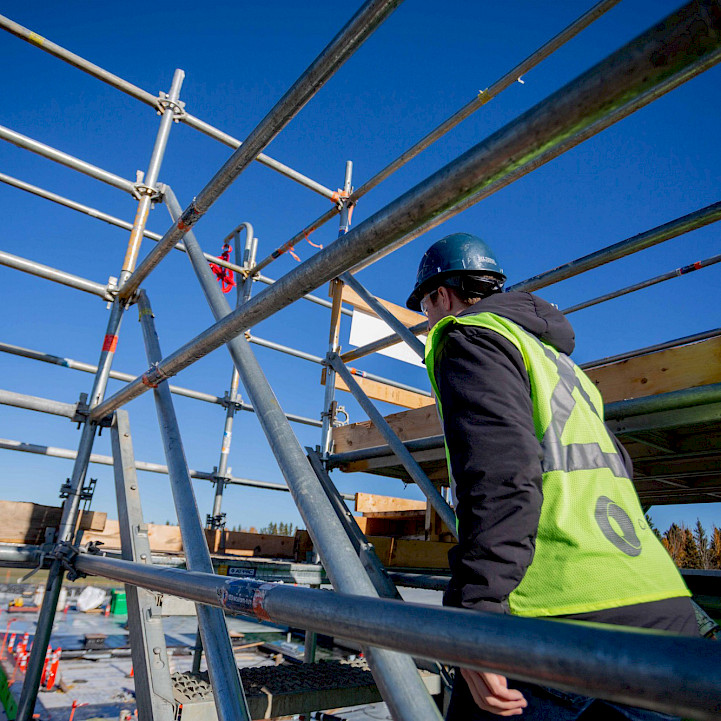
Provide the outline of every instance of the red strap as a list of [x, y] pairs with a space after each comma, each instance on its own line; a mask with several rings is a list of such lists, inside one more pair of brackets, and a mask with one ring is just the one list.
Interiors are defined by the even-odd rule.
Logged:
[[[228, 294], [236, 284], [234, 271], [225, 267], [213, 263], [209, 263], [210, 267], [217, 279], [221, 282], [222, 292]], [[219, 257], [221, 260], [229, 261], [232, 248], [228, 243], [224, 243], [222, 250], [223, 251]]]

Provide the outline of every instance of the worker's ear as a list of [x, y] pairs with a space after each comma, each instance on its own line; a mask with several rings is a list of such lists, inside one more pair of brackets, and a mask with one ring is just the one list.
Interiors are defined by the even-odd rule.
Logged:
[[452, 299], [451, 292], [448, 288], [444, 286], [440, 286], [438, 290], [438, 303], [444, 312], [450, 312], [452, 305]]

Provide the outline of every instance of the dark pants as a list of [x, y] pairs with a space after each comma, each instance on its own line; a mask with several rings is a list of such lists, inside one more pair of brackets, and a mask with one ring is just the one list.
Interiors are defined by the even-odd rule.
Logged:
[[[519, 717], [524, 721], [619, 721], [625, 719], [632, 721], [676, 721], [678, 717], [631, 707], [620, 704], [516, 681], [508, 679], [509, 686], [522, 692], [528, 704]], [[652, 602], [563, 617], [568, 619], [659, 630], [685, 636], [699, 636], [695, 614], [689, 599], [684, 596]], [[457, 669], [446, 721], [466, 721], [499, 720], [498, 715], [483, 711], [478, 708], [465, 681]]]
[[[602, 700], [515, 681], [509, 679], [509, 687], [516, 688], [522, 692], [528, 704], [519, 717], [523, 721], [677, 721], [677, 717]], [[498, 721], [501, 717], [478, 708], [463, 677], [457, 670], [450, 703], [445, 721]]]

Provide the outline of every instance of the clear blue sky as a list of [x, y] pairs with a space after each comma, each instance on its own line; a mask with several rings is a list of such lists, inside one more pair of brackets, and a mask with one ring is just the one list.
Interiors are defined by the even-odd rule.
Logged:
[[[429, 243], [449, 232], [464, 230], [482, 235], [499, 253], [512, 283], [695, 210], [719, 200], [721, 71], [716, 67], [577, 148], [484, 201], [364, 272], [359, 278], [376, 294], [402, 304], [412, 284], [419, 258]], [[346, 159], [354, 160], [357, 186], [590, 7], [588, 2], [504, 4], [407, 0], [357, 52], [266, 151], [331, 188], [340, 186]], [[182, 95], [190, 112], [242, 140], [344, 24], [359, 3], [220, 2], [201, 5], [184, 1], [155, 6], [87, 2], [60, 3], [5, 1], [3, 14], [149, 91], [167, 90], [176, 66], [187, 72]], [[147, 165], [159, 119], [151, 109], [8, 34], [1, 33], [0, 54], [3, 82], [1, 124], [128, 178]], [[361, 201], [354, 214], [359, 222], [674, 10], [677, 1], [625, 1]], [[579, 338], [574, 360], [582, 362], [718, 327], [720, 270], [717, 266], [571, 316]], [[128, 233], [2, 184], [2, 249], [102, 282], [120, 271]], [[107, 316], [105, 305], [95, 297], [0, 267], [3, 341], [96, 364]], [[256, 163], [233, 184], [195, 229], [204, 250], [219, 253], [221, 239], [240, 221], [252, 221], [264, 256], [326, 210], [328, 201]], [[718, 227], [711, 226], [540, 292], [543, 297], [563, 307], [718, 253]], [[169, 353], [213, 322], [185, 256], [172, 252], [147, 283], [163, 351]], [[136, 204], [127, 194], [5, 143], [0, 144], [0, 171], [132, 221]], [[229, 156], [231, 150], [181, 124], [173, 127], [161, 175], [185, 206]], [[0, 450], [1, 498], [52, 503], [72, 464], [67, 461]], [[317, 366], [263, 349], [256, 352], [285, 410], [318, 418], [323, 395]], [[3, 388], [73, 402], [93, 381], [87, 374], [0, 354]], [[218, 461], [224, 411], [220, 407], [175, 397], [190, 467], [209, 471]], [[255, 334], [322, 355], [327, 343], [328, 311], [301, 301], [255, 328]], [[273, 520], [301, 522], [289, 494], [230, 488], [225, 503], [229, 524], [260, 527]], [[0, 437], [75, 449], [80, 434], [67, 420], [4, 407], [0, 411]], [[231, 462], [234, 475], [278, 481], [283, 480], [253, 414], [237, 416]], [[128, 405], [137, 459], [164, 462], [151, 393]], [[182, 372], [174, 382], [222, 396], [232, 371], [227, 351], [221, 349]], [[114, 368], [137, 374], [147, 367], [134, 308], [125, 318]], [[176, 518], [166, 477], [141, 473], [146, 519], [161, 523]], [[418, 491], [395, 480], [334, 473], [339, 489], [418, 497]], [[663, 530], [673, 521], [718, 523], [721, 503], [700, 506], [655, 508], [651, 516]], [[427, 388], [424, 372], [381, 357], [360, 361], [357, 366]], [[115, 516], [111, 468], [91, 465], [90, 476], [100, 478], [94, 507]], [[195, 483], [201, 514], [211, 510], [213, 489], [205, 482]], [[161, 233], [168, 228], [167, 210], [157, 206], [147, 227]], [[319, 430], [295, 425], [301, 444], [316, 445]], [[334, 221], [312, 236], [315, 242], [331, 243], [338, 229]], [[286, 255], [266, 271], [277, 278], [296, 264]], [[366, 420], [361, 410], [343, 393], [352, 421]], [[110, 453], [106, 432], [95, 445], [98, 453]], [[303, 242], [296, 250], [303, 259], [317, 251]]]

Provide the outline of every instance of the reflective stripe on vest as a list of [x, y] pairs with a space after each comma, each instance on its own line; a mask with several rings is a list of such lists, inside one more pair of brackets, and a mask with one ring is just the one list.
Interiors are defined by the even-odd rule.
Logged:
[[573, 396], [573, 389], [577, 390], [592, 411], [600, 418], [598, 410], [582, 385], [569, 358], [564, 354], [555, 355], [551, 349], [534, 336], [528, 334], [539, 346], [547, 357], [556, 367], [559, 378], [550, 400], [552, 419], [541, 441], [543, 453], [542, 469], [544, 473], [558, 470], [566, 472], [608, 468], [618, 477], [630, 478], [620, 453], [605, 453], [598, 443], [577, 443], [563, 444], [561, 440], [563, 432], [576, 405], [576, 401]]

